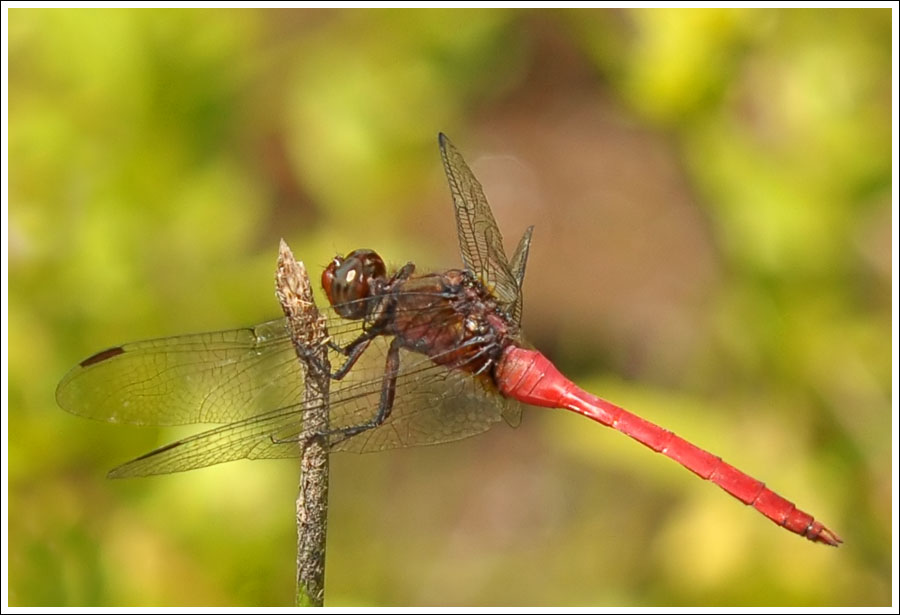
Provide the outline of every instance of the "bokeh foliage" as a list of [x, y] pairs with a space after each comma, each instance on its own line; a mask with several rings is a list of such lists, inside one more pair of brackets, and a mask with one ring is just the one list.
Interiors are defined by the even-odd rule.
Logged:
[[[441, 447], [333, 459], [326, 604], [755, 605], [884, 605], [890, 602], [891, 483], [891, 10], [148, 10], [9, 10], [9, 596], [13, 605], [287, 605], [293, 594], [293, 499], [297, 469], [290, 461], [243, 463], [150, 480], [106, 481], [104, 470], [178, 435], [82, 421], [57, 409], [52, 392], [66, 368], [101, 348], [132, 339], [246, 325], [279, 315], [272, 282], [279, 236], [314, 269], [336, 252], [372, 246], [392, 260], [455, 265], [449, 201], [440, 175], [434, 134], [446, 130], [480, 174], [510, 240], [529, 223], [538, 223], [526, 290], [526, 326], [530, 336], [584, 386], [711, 449], [817, 515], [847, 540], [839, 550], [818, 547], [778, 529], [716, 490], [617, 434], [562, 413], [530, 412], [524, 426]], [[521, 159], [496, 174], [473, 163], [487, 152]], [[519, 210], [500, 207], [506, 188], [522, 198]]]

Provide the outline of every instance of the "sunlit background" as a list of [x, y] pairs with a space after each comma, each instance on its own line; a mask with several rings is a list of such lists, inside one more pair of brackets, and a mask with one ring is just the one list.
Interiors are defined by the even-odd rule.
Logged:
[[483, 183], [509, 247], [530, 223], [536, 227], [525, 287], [524, 323], [529, 339], [583, 387], [666, 426], [759, 478], [834, 529], [846, 540], [839, 550], [815, 545], [778, 527], [708, 483], [623, 436], [565, 411], [530, 410], [517, 431], [504, 426], [460, 443], [375, 455], [333, 455], [326, 578], [326, 605], [888, 605], [891, 586], [891, 10], [16, 10], [9, 10], [9, 600], [12, 605], [290, 605], [294, 595], [296, 461], [248, 461], [154, 479], [106, 480], [107, 469], [188, 432], [109, 425], [69, 416], [54, 403], [54, 387], [69, 367], [98, 350], [130, 340], [248, 325], [279, 316], [272, 276], [280, 237], [315, 271], [337, 252], [373, 247], [398, 266], [412, 259], [422, 268], [459, 266], [451, 204], [437, 151], [436, 132], [449, 133]]

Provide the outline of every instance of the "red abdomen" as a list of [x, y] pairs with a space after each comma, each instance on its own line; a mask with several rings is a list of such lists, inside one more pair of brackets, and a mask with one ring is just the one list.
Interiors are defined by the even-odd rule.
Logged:
[[494, 371], [495, 381], [500, 392], [504, 395], [532, 405], [569, 409], [628, 435], [646, 446], [675, 460], [699, 476], [712, 482], [746, 504], [751, 505], [774, 522], [813, 541], [835, 546], [842, 542], [838, 536], [808, 514], [796, 508], [794, 504], [766, 487], [764, 483], [753, 478], [715, 456], [678, 436], [607, 401], [583, 391], [559, 372], [546, 357], [537, 351], [510, 346], [504, 352]]

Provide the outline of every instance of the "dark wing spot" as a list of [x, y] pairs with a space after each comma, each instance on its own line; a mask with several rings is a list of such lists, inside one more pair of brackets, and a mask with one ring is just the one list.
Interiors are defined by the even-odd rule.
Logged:
[[181, 440], [173, 442], [149, 452], [121, 465], [114, 468], [107, 473], [107, 478], [111, 479], [122, 478], [133, 476], [141, 476], [153, 474], [155, 472], [143, 472], [140, 470], [133, 472], [133, 466], [139, 462], [163, 453], [183, 445], [184, 441]]
[[121, 347], [115, 347], [99, 352], [84, 360], [79, 365], [82, 367], [87, 367], [101, 362], [124, 353], [124, 349]]

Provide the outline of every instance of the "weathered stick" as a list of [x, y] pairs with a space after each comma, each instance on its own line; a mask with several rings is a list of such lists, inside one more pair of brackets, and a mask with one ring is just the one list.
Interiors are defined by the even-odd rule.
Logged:
[[298, 446], [302, 447], [300, 487], [296, 504], [296, 515], [298, 535], [297, 552], [297, 588], [295, 601], [297, 606], [323, 606], [327, 516], [328, 479], [329, 469], [327, 444], [314, 435], [328, 431], [328, 401], [330, 374], [326, 343], [327, 333], [324, 319], [315, 306], [308, 276], [303, 263], [295, 260], [287, 244], [281, 240], [276, 275], [276, 294], [283, 308], [298, 358], [306, 367], [306, 377], [304, 385], [304, 426]]

